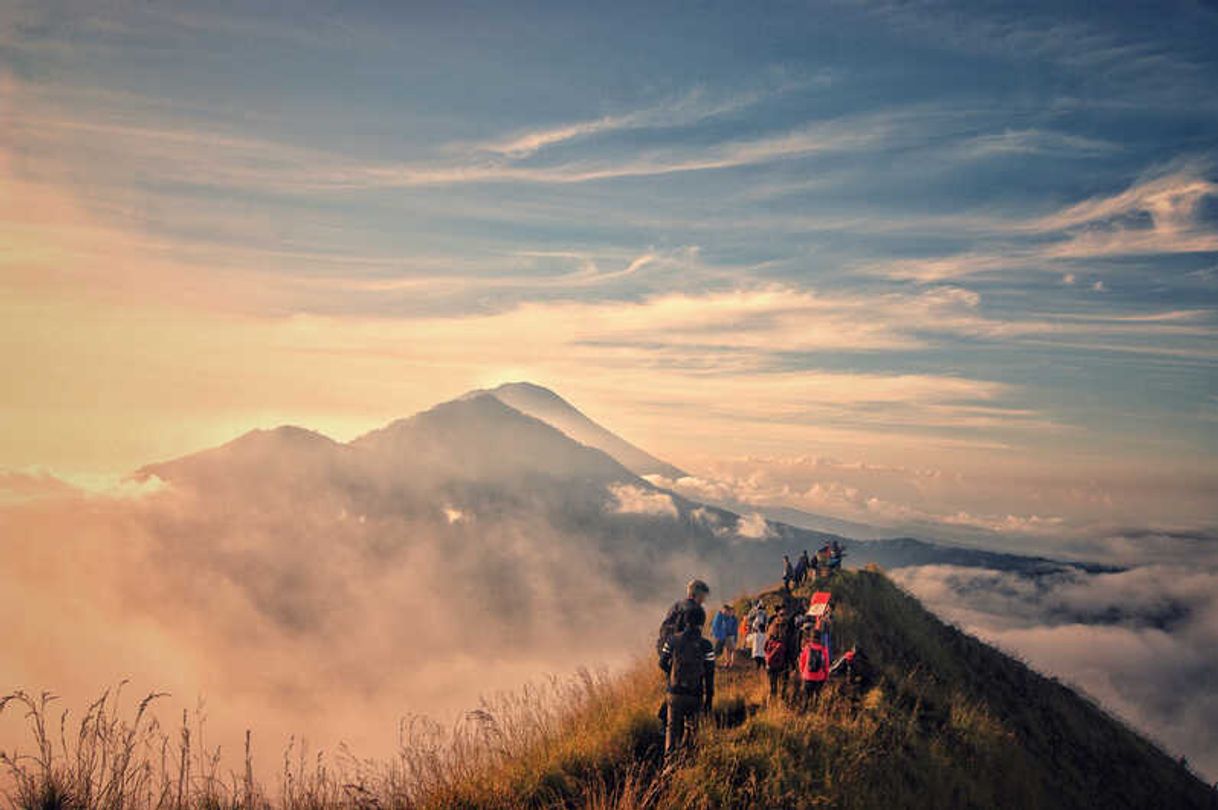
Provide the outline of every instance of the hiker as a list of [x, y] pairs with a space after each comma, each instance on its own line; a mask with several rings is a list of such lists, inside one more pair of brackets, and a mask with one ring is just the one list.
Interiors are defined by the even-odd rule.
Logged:
[[777, 695], [785, 699], [787, 693], [788, 674], [793, 662], [794, 652], [794, 628], [785, 606], [779, 608], [776, 616], [771, 622], [766, 634], [764, 657], [769, 685], [769, 696], [772, 701]]
[[[673, 635], [682, 631], [685, 626], [685, 615], [694, 608], [702, 611], [702, 605], [710, 591], [709, 586], [703, 581], [699, 579], [692, 579], [687, 586], [687, 594], [686, 598], [673, 604], [661, 624], [656, 644], [657, 655], [660, 653], [666, 641]], [[705, 615], [704, 610], [703, 615], [705, 622]]]
[[845, 682], [852, 690], [852, 696], [856, 699], [862, 694], [870, 690], [874, 679], [870, 662], [859, 645], [855, 644], [834, 663], [830, 670], [831, 675], [843, 677]]
[[739, 621], [735, 614], [734, 609], [730, 604], [724, 604], [722, 608], [716, 615], [712, 623], [712, 633], [716, 658], [721, 654], [726, 653], [726, 666], [730, 668], [734, 663], [735, 651], [737, 644], [739, 628]]
[[802, 647], [799, 659], [799, 671], [802, 684], [801, 696], [804, 709], [817, 701], [820, 693], [828, 679], [830, 671], [828, 651], [823, 644], [820, 631], [814, 630]]
[[796, 586], [802, 585], [806, 578], [808, 569], [808, 557], [806, 549], [798, 559], [794, 567], [793, 575]]
[[762, 670], [765, 665], [765, 643], [768, 624], [768, 616], [763, 602], [759, 599], [749, 617], [749, 627], [751, 632], [752, 646], [752, 657], [758, 671]]
[[813, 581], [816, 581], [819, 577], [820, 572], [819, 555], [812, 555], [810, 562], [810, 575]]
[[783, 574], [782, 578], [784, 591], [789, 593], [791, 588], [791, 583], [794, 577], [793, 567], [788, 555], [783, 555]]
[[713, 704], [715, 665], [716, 658], [712, 644], [701, 635], [705, 621], [705, 611], [698, 605], [686, 612], [683, 630], [670, 638], [662, 647], [659, 664], [667, 677], [667, 694], [668, 720], [665, 738], [665, 755], [672, 755], [692, 736], [700, 713], [709, 713]]

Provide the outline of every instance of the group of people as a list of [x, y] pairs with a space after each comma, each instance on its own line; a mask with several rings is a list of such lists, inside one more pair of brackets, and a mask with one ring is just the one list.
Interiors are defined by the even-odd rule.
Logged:
[[[707, 619], [704, 604], [711, 590], [705, 582], [696, 578], [688, 584], [686, 598], [674, 604], [662, 622], [657, 643], [658, 662], [667, 679], [667, 696], [659, 715], [665, 723], [665, 750], [668, 755], [680, 748], [691, 735], [700, 715], [711, 712], [719, 657], [724, 656], [723, 666], [734, 667], [737, 641], [743, 633], [747, 649], [758, 670], [765, 673], [770, 700], [784, 700], [804, 709], [815, 702], [831, 676], [842, 676], [858, 695], [871, 686], [870, 666], [862, 650], [856, 644], [832, 662], [831, 608], [825, 603], [810, 613], [809, 600], [794, 597], [784, 576], [784, 588], [772, 613], [760, 598], [743, 618], [727, 603], [717, 612], [711, 627], [713, 642], [702, 635]], [[836, 553], [840, 565], [841, 548], [827, 547], [830, 554]]]
[[816, 555], [810, 556], [806, 548], [793, 565], [788, 554], [783, 556], [783, 588], [788, 592], [794, 587], [799, 587], [810, 578], [815, 582], [822, 574], [829, 575], [840, 567], [845, 552], [837, 539], [823, 545], [818, 551]]
[[828, 604], [815, 614], [809, 611], [809, 600], [787, 596], [777, 607], [772, 617], [768, 615], [764, 603], [759, 600], [751, 612], [751, 626], [757, 628], [751, 640], [756, 668], [765, 672], [770, 700], [785, 700], [805, 709], [815, 702], [832, 675], [843, 675], [851, 685], [863, 688], [869, 687], [870, 676], [866, 657], [857, 643], [833, 662], [832, 612]]

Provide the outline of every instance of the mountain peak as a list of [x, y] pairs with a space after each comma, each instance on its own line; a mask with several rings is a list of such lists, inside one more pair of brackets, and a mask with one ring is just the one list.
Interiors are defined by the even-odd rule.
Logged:
[[563, 398], [551, 389], [528, 381], [516, 381], [502, 384], [487, 392], [494, 395], [507, 394], [514, 392], [528, 393], [533, 396], [546, 397], [558, 402], [566, 402]]
[[520, 412], [545, 422], [576, 441], [604, 452], [637, 475], [657, 474], [674, 479], [686, 476], [682, 470], [649, 454], [591, 419], [553, 390], [528, 381], [516, 381], [502, 384], [492, 389], [478, 389], [467, 394], [462, 399], [489, 396]]

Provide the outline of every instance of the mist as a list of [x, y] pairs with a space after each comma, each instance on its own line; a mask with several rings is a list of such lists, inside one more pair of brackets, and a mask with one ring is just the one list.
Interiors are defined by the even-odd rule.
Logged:
[[[1197, 772], [1210, 782], [1218, 777], [1218, 587], [1218, 557], [1212, 544], [1203, 557], [1194, 539], [1180, 538], [1175, 544], [1190, 544], [1192, 551], [1166, 557], [1171, 563], [1151, 563], [1112, 573], [1088, 573], [1073, 569], [1035, 577], [1003, 572], [945, 566], [910, 567], [892, 572], [893, 578], [945, 619], [1022, 659], [1041, 672], [1062, 678], [1164, 746], [1173, 755], [1186, 757]], [[1163, 549], [1172, 539], [1157, 535], [1144, 539]], [[1193, 558], [1187, 566], [1174, 560]]]
[[[0, 682], [6, 689], [51, 690], [76, 713], [106, 688], [128, 679], [127, 695], [170, 692], [157, 706], [162, 724], [203, 702], [211, 742], [237, 753], [246, 728], [252, 729], [259, 764], [274, 762], [293, 735], [327, 751], [344, 742], [360, 756], [382, 756], [394, 750], [398, 719], [421, 714], [447, 724], [478, 705], [480, 697], [586, 668], [621, 668], [646, 649], [662, 614], [692, 576], [702, 576], [724, 595], [758, 573], [731, 553], [758, 543], [713, 530], [690, 508], [635, 477], [603, 453], [576, 444], [547, 426], [498, 404], [460, 402], [390, 426], [346, 445], [298, 428], [257, 431], [219, 448], [143, 469], [120, 490], [95, 495], [48, 476], [12, 477], [0, 509], [5, 564], [0, 573], [0, 607], [12, 618], [1, 630]], [[0, 745], [6, 749], [22, 739], [21, 721], [11, 715], [0, 718]]]

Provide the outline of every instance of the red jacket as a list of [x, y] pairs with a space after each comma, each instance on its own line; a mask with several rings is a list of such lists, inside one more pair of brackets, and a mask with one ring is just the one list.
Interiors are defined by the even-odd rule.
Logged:
[[[823, 645], [813, 642], [807, 642], [800, 653], [799, 668], [802, 680], [813, 682], [823, 682], [827, 680], [829, 675], [829, 668], [828, 651]], [[812, 650], [818, 650], [820, 654], [820, 666], [815, 669], [810, 669], [810, 659]]]

